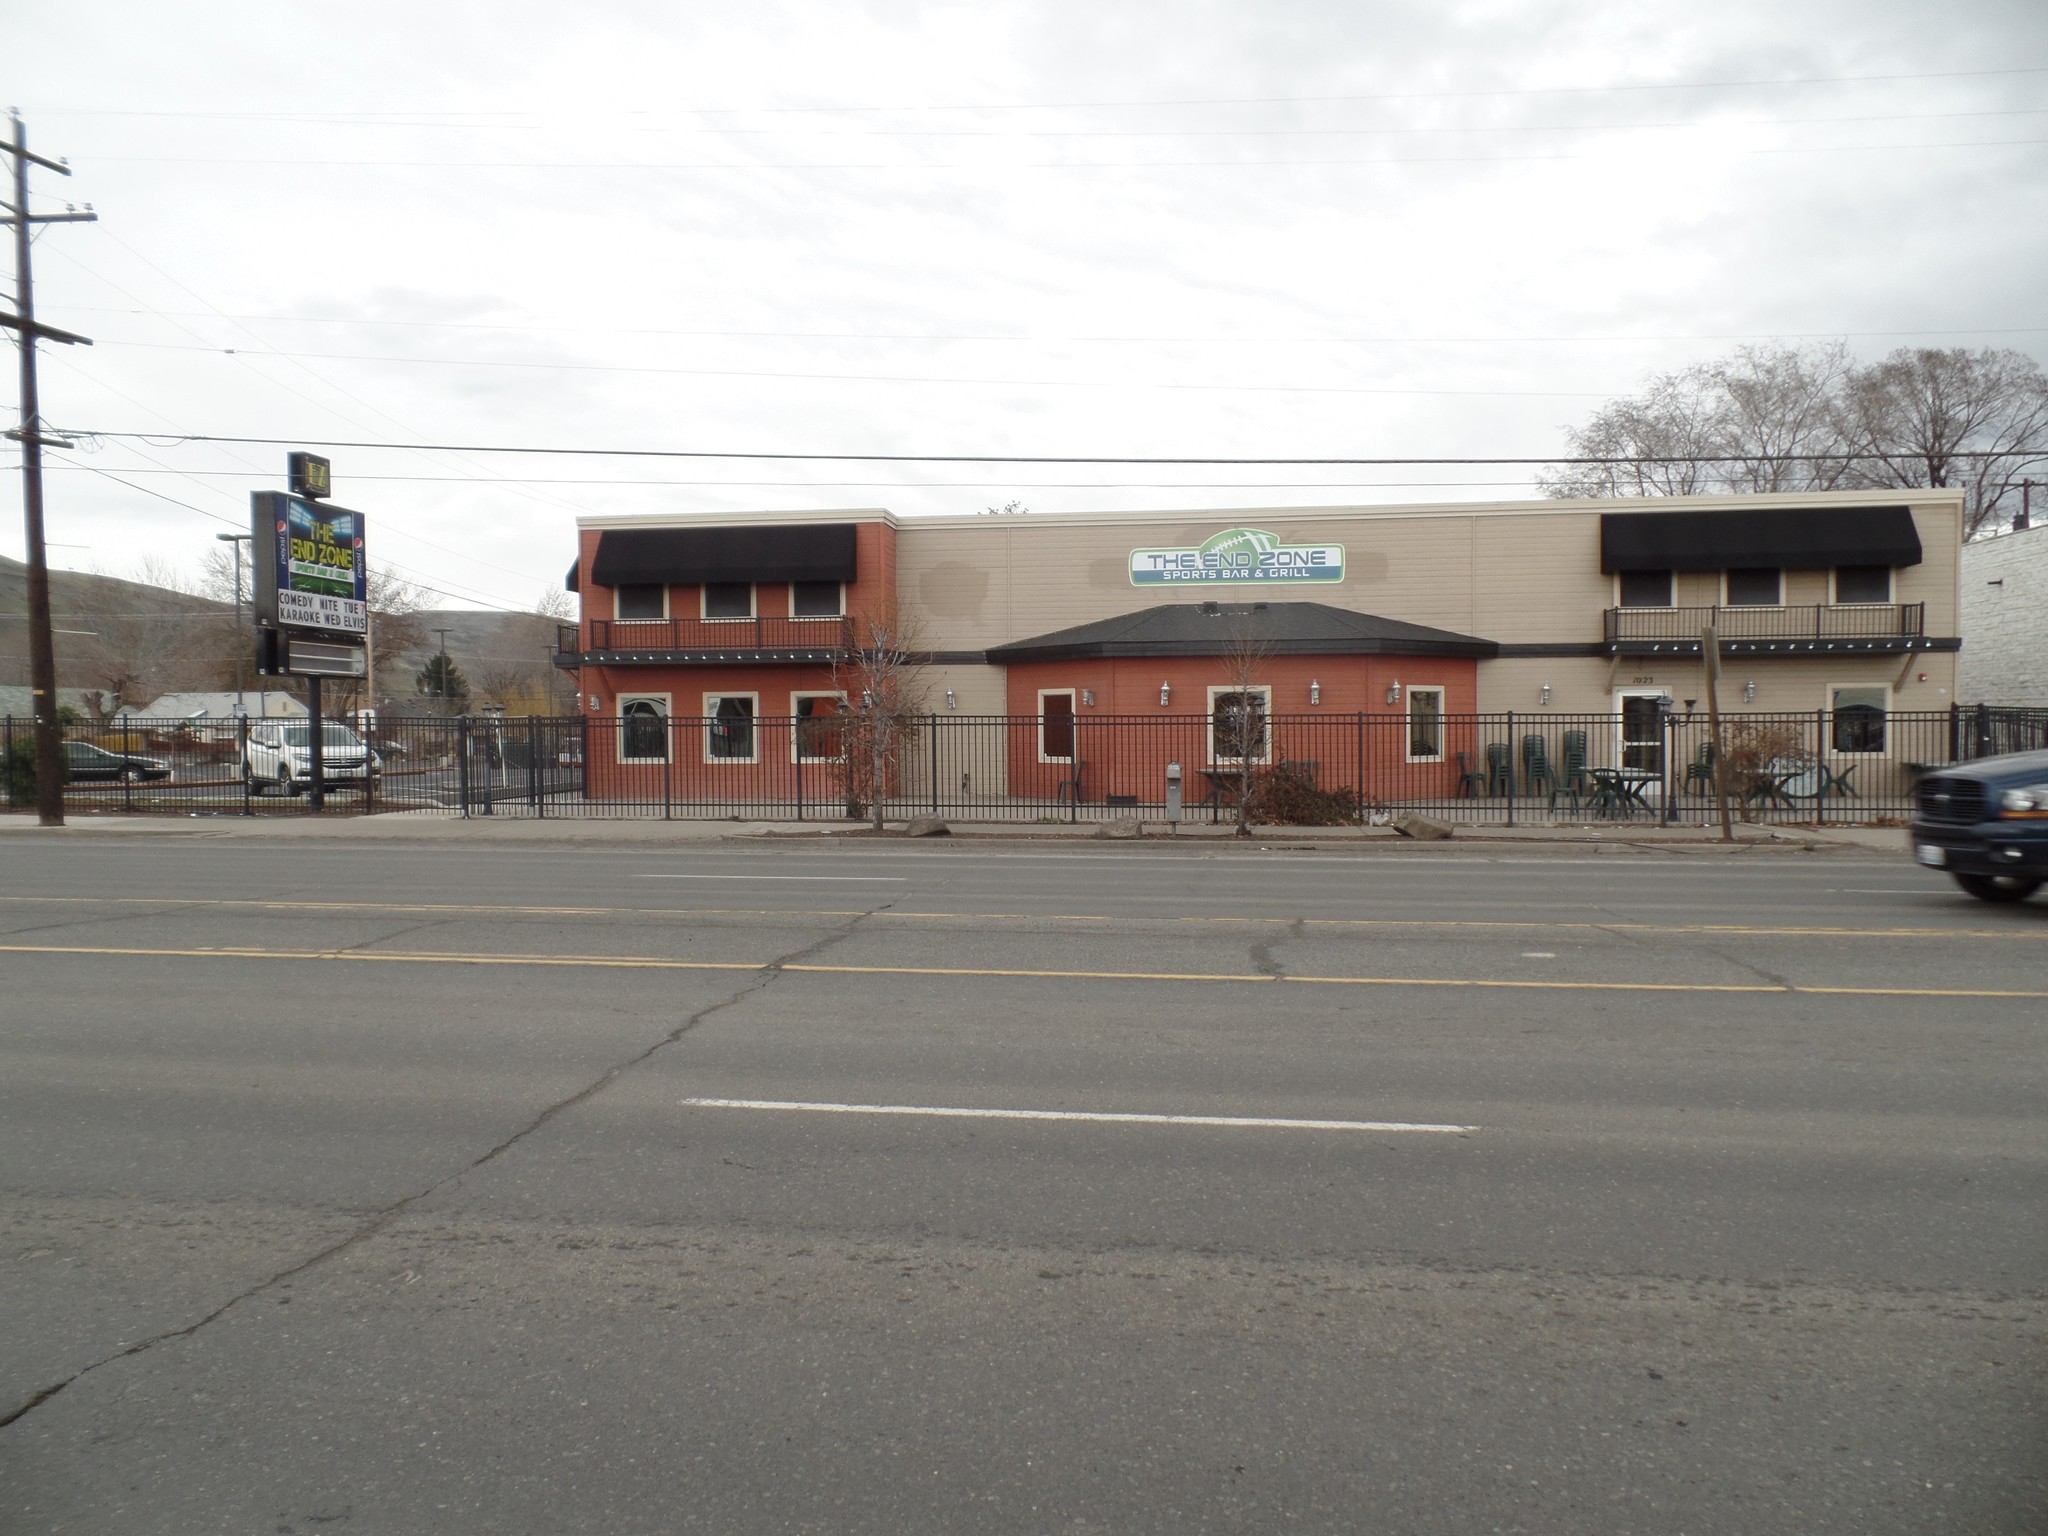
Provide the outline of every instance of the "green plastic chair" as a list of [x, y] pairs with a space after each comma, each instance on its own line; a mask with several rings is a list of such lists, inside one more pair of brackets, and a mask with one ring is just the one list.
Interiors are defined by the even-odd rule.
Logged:
[[1703, 793], [1712, 793], [1714, 781], [1714, 743], [1710, 740], [1700, 744], [1693, 759], [1687, 765], [1682, 788], [1687, 792], [1691, 792], [1695, 784], [1700, 784]]
[[1579, 808], [1582, 798], [1591, 798], [1594, 788], [1588, 769], [1588, 733], [1583, 729], [1566, 730], [1561, 737], [1561, 770], [1560, 785], [1569, 797], [1574, 810]]
[[1471, 754], [1460, 752], [1455, 754], [1459, 777], [1458, 795], [1462, 798], [1477, 798], [1488, 792], [1488, 777], [1475, 767]]
[[1547, 744], [1543, 736], [1531, 733], [1522, 739], [1522, 763], [1524, 784], [1532, 797], [1547, 790], [1550, 807], [1555, 807], [1559, 786], [1559, 779], [1548, 758]]
[[1509, 746], [1505, 743], [1488, 743], [1485, 749], [1487, 790], [1489, 796], [1512, 792], [1513, 780]]

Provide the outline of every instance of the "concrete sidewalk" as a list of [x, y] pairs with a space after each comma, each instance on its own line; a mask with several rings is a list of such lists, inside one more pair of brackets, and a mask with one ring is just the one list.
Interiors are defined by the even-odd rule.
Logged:
[[[136, 836], [269, 841], [664, 846], [740, 841], [792, 840], [904, 842], [904, 822], [892, 822], [880, 839], [865, 826], [846, 822], [549, 818], [498, 815], [463, 818], [442, 810], [361, 815], [207, 814], [181, 817], [72, 815], [63, 828], [42, 829], [31, 814], [0, 814], [0, 837], [86, 838]], [[1454, 824], [1453, 836], [1438, 842], [1417, 842], [1386, 827], [1257, 827], [1243, 840], [1229, 824], [1185, 823], [1175, 832], [1163, 822], [1141, 822], [1144, 846], [1195, 846], [1219, 852], [1230, 847], [1312, 846], [1332, 851], [1435, 850], [1566, 847], [1724, 855], [1778, 851], [1871, 853], [1898, 858], [1906, 851], [1906, 833], [1898, 827], [1736, 825], [1734, 843], [1723, 843], [1716, 827], [1601, 822], [1520, 826]], [[1105, 840], [1098, 823], [957, 822], [929, 842], [1006, 844]]]

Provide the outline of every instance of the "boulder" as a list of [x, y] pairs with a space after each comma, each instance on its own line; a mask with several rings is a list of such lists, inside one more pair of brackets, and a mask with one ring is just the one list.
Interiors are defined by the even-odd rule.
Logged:
[[906, 825], [905, 835], [914, 838], [948, 835], [949, 831], [947, 823], [938, 816], [927, 815], [914, 818]]
[[1450, 838], [1453, 834], [1453, 827], [1449, 824], [1411, 813], [1403, 813], [1392, 818], [1390, 824], [1398, 834], [1417, 840], [1440, 840]]
[[1111, 820], [1100, 825], [1095, 834], [1098, 838], [1119, 839], [1136, 839], [1142, 835], [1142, 824], [1137, 818], [1123, 817]]

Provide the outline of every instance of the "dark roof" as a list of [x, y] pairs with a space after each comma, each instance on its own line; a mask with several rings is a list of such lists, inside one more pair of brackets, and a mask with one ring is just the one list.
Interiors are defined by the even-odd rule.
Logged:
[[1129, 657], [1220, 656], [1243, 644], [1257, 645], [1273, 655], [1377, 655], [1492, 658], [1499, 647], [1489, 640], [1312, 602], [1233, 603], [1204, 602], [1167, 604], [991, 648], [986, 654], [990, 662]]
[[1702, 571], [1749, 567], [1817, 569], [1846, 565], [1912, 566], [1922, 562], [1923, 552], [1910, 509], [1896, 504], [1864, 507], [1795, 507], [1608, 513], [1601, 516], [1602, 570], [1607, 573], [1647, 570]]

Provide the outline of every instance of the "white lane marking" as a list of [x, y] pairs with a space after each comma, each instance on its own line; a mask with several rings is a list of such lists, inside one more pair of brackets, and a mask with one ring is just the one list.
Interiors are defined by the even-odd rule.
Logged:
[[678, 1102], [691, 1107], [839, 1114], [1106, 1123], [1178, 1125], [1223, 1128], [1263, 1128], [1301, 1130], [1465, 1134], [1481, 1129], [1471, 1125], [1167, 1114], [1006, 1109], [751, 1100], [691, 1097]]
[[1557, 957], [1555, 952], [1532, 951], [1522, 953], [1521, 958], [1538, 959], [1553, 959]]
[[847, 881], [867, 883], [903, 883], [908, 877], [850, 876], [838, 875], [751, 875], [668, 873], [634, 874], [634, 878], [676, 880], [793, 881], [804, 883], [832, 881]]

